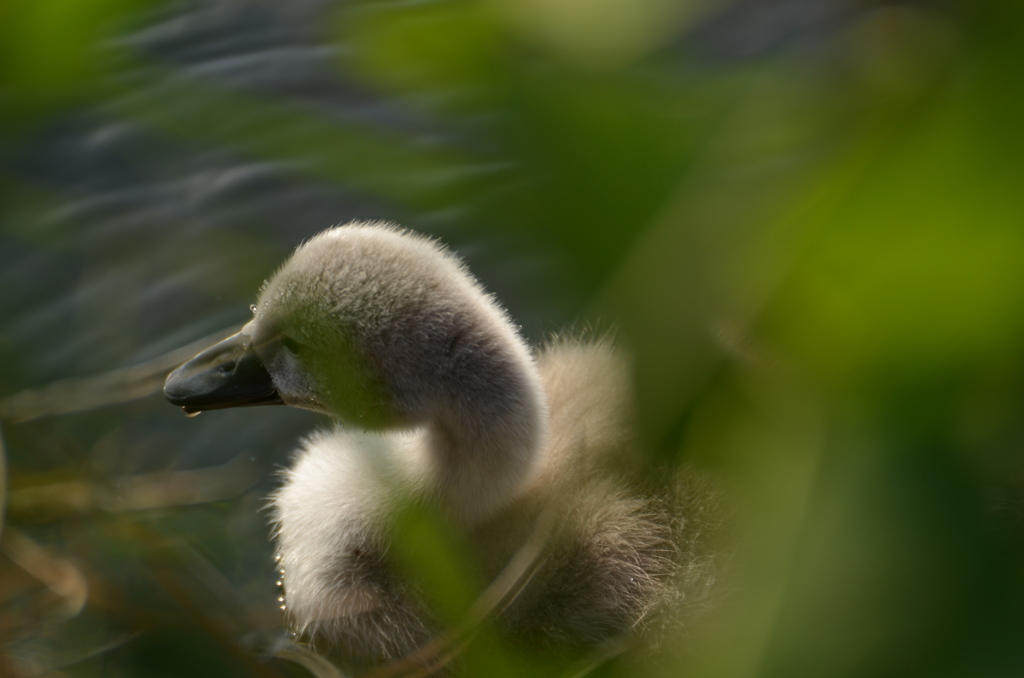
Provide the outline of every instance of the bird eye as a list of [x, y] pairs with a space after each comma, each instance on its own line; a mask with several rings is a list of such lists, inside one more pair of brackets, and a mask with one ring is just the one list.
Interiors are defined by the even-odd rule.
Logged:
[[297, 341], [287, 336], [283, 336], [281, 340], [282, 346], [290, 353], [295, 356], [299, 355], [302, 347]]

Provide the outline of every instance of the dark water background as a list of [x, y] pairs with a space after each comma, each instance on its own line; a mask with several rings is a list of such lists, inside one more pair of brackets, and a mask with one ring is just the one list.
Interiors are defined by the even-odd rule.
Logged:
[[[696, 460], [728, 478], [750, 517], [755, 567], [742, 608], [679, 657], [670, 646], [652, 668], [666, 675], [1022, 675], [1024, 612], [1020, 516], [1024, 425], [1024, 252], [1019, 77], [1022, 16], [1010, 3], [756, 2], [638, 4], [613, 31], [580, 16], [532, 18], [499, 3], [264, 1], [106, 2], [0, 7], [0, 415], [7, 470], [6, 521], [0, 559], [0, 673], [14, 675], [247, 675], [301, 670], [265, 660], [284, 639], [262, 504], [295, 439], [323, 420], [285, 407], [218, 412], [187, 420], [158, 394], [164, 373], [189, 352], [179, 349], [246, 322], [256, 289], [295, 245], [333, 223], [384, 218], [437, 236], [457, 250], [535, 342], [572, 323], [614, 327], [635, 355], [643, 458], [664, 464]], [[601, 675], [635, 674], [638, 658], [629, 655], [598, 666]], [[656, 16], [628, 42], [631, 18], [646, 7]]]

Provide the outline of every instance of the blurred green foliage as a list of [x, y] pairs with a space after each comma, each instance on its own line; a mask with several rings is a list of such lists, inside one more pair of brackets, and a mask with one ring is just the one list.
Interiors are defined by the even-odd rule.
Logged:
[[[612, 322], [635, 358], [641, 455], [656, 463], [694, 462], [712, 469], [730, 489], [738, 513], [739, 572], [734, 599], [710, 626], [664, 642], [657, 654], [627, 654], [598, 664], [597, 675], [786, 676], [1020, 676], [1024, 665], [1019, 638], [1024, 629], [1024, 191], [1024, 99], [1018, 83], [1024, 52], [1024, 10], [1011, 1], [844, 3], [845, 12], [776, 50], [745, 58], [730, 55], [712, 17], [757, 15], [751, 3], [625, 2], [458, 0], [345, 2], [322, 12], [320, 39], [339, 48], [337, 70], [375, 96], [413, 112], [413, 122], [389, 127], [186, 73], [110, 40], [137, 3], [121, 0], [0, 4], [0, 79], [6, 123], [0, 141], [23, 144], [25, 129], [57, 118], [85, 102], [192, 149], [216, 148], [293, 168], [297, 180], [349, 187], [384, 200], [424, 228], [445, 224], [460, 242], [510, 242], [558, 263], [542, 278], [580, 319]], [[216, 536], [224, 520], [257, 521], [255, 490], [189, 508], [174, 500], [144, 511], [96, 510], [95, 485], [112, 481], [82, 472], [104, 430], [163, 411], [154, 398], [113, 410], [18, 424], [3, 408], [13, 503], [4, 548], [2, 632], [10, 637], [3, 673], [30, 675], [61, 662], [31, 661], [69, 643], [91, 648], [61, 675], [218, 675], [301, 670], [254, 660], [252, 634], [278, 623], [266, 599], [229, 589], [250, 553], [235, 553]], [[211, 259], [232, 262], [217, 274], [218, 290], [243, 306], [280, 252], [254, 234], [197, 235]], [[60, 238], [41, 238], [32, 219], [54, 196], [7, 168], [1, 178], [4, 242], [60, 248]], [[454, 548], [426, 522], [406, 545], [457, 615], [470, 604]], [[544, 292], [519, 290], [522, 275], [478, 271], [532, 329], [566, 319], [536, 318]], [[513, 674], [519, 660], [485, 634], [466, 662], [481, 675]], [[162, 99], [131, 96], [142, 81], [162, 83]], [[81, 585], [89, 591], [83, 609], [61, 609]], [[112, 265], [143, 254], [131, 246]], [[67, 482], [48, 496], [25, 493]], [[0, 383], [18, 383], [9, 365]], [[163, 443], [149, 440], [149, 460]]]
[[117, 29], [124, 29], [124, 20], [143, 4], [137, 0], [92, 0], [85, 2], [70, 0], [45, 0], [39, 3], [7, 2], [0, 6], [0, 85], [3, 89], [1, 114], [9, 131], [34, 122], [39, 116], [59, 107], [72, 105], [85, 98], [97, 96], [97, 86], [110, 71], [117, 67], [117, 53], [104, 43], [113, 38]]

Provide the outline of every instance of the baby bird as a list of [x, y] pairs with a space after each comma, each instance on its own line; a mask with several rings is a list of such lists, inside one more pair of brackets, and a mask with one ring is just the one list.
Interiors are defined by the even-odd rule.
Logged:
[[709, 532], [704, 487], [690, 475], [658, 495], [636, 492], [609, 470], [616, 457], [629, 452], [630, 376], [624, 356], [607, 341], [556, 340], [535, 354], [506, 314], [454, 254], [432, 240], [384, 223], [354, 223], [326, 230], [300, 246], [261, 290], [252, 320], [235, 335], [206, 350], [170, 374], [163, 390], [168, 400], [189, 413], [238, 406], [281, 404], [323, 412], [338, 423], [304, 439], [271, 502], [278, 558], [283, 571], [288, 621], [298, 634], [348, 667], [366, 668], [401, 659], [432, 669], [444, 663], [437, 639], [445, 629], [420, 588], [392, 560], [399, 514], [411, 505], [427, 510], [464, 544], [472, 571], [480, 573], [482, 609], [510, 639], [547, 646], [584, 647], [626, 639], [682, 603], [691, 607], [706, 599], [715, 575], [705, 543]]

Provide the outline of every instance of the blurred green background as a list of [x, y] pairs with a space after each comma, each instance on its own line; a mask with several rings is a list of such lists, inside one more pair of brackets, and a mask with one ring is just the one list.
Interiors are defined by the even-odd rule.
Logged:
[[[1024, 676], [1024, 227], [1024, 5], [1009, 1], [739, 0], [292, 0], [39, 0], [0, 3], [0, 416], [6, 462], [5, 521], [0, 549], [0, 674], [90, 676], [309, 675], [294, 662], [266, 660], [284, 640], [262, 505], [296, 436], [323, 421], [298, 410], [225, 411], [187, 421], [158, 395], [165, 372], [211, 336], [242, 324], [260, 283], [299, 241], [334, 223], [360, 218], [390, 219], [438, 236], [462, 254], [535, 342], [572, 323], [614, 327], [635, 358], [642, 458], [653, 464], [692, 462], [716, 473], [735, 501], [743, 559], [735, 598], [715, 623], [664, 643], [656, 656], [627, 653], [592, 666], [594, 676]], [[505, 653], [473, 658], [482, 675], [516, 675]], [[560, 675], [561, 668], [532, 666], [535, 675]]]

